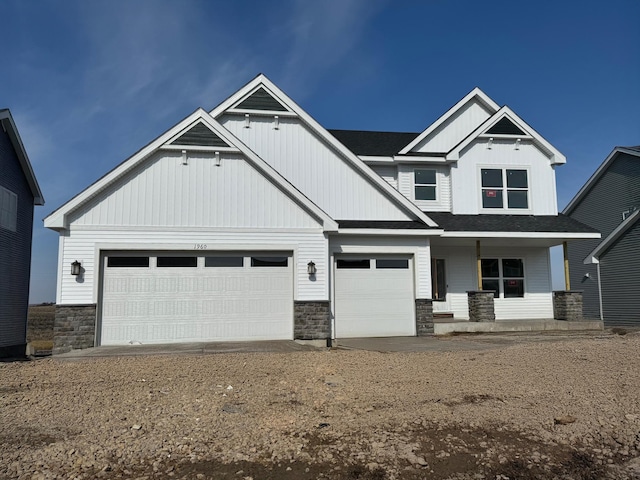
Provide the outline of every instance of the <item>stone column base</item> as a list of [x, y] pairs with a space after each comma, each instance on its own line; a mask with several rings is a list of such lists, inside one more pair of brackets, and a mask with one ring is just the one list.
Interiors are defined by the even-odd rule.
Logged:
[[416, 334], [418, 337], [431, 335], [434, 333], [433, 316], [433, 306], [432, 299], [415, 299], [415, 310]]
[[75, 349], [81, 349], [90, 348], [95, 346], [96, 317], [96, 304], [85, 304], [83, 305], [56, 305], [54, 325], [54, 339], [52, 352], [54, 355], [68, 352]]
[[582, 291], [553, 291], [553, 303], [554, 319], [566, 321], [583, 321], [583, 298]]
[[495, 322], [494, 295], [494, 290], [479, 290], [477, 291], [468, 291], [469, 318], [471, 322]]
[[294, 301], [294, 339], [303, 340], [323, 340], [331, 338], [331, 326], [330, 301]]

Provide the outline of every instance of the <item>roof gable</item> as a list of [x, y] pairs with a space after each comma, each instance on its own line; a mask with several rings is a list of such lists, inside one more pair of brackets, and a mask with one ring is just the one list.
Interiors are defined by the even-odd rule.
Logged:
[[253, 110], [260, 111], [287, 111], [289, 110], [277, 100], [261, 86], [260, 86], [236, 103], [232, 108], [235, 109]]
[[[460, 157], [461, 152], [467, 148], [470, 144], [480, 137], [491, 138], [521, 138], [531, 140], [549, 159], [552, 164], [562, 164], [566, 163], [566, 157], [518, 116], [508, 106], [504, 106], [479, 126], [450, 151], [446, 154], [446, 159], [452, 161], [457, 161]], [[512, 133], [501, 134], [497, 133], [488, 133], [500, 124], [499, 130], [504, 130], [507, 123], [512, 125], [508, 127], [511, 131], [520, 130], [524, 135], [519, 135]]]
[[415, 205], [374, 172], [356, 155], [342, 144], [264, 75], [260, 74], [250, 82], [211, 111], [211, 117], [219, 118], [226, 113], [243, 113], [245, 110], [239, 110], [233, 107], [253, 92], [261, 88], [287, 109], [284, 116], [297, 118], [316, 136], [331, 147], [332, 151], [337, 153], [341, 159], [349, 165], [361, 177], [395, 205], [398, 210], [431, 226], [437, 225]]
[[169, 141], [168, 143], [173, 145], [196, 146], [230, 147], [224, 140], [223, 140], [212, 130], [201, 122], [198, 122], [183, 133], [181, 133], [174, 139]]
[[583, 262], [584, 264], [595, 263], [599, 263], [599, 259], [621, 236], [640, 220], [640, 210], [635, 210], [614, 230], [585, 258]]
[[640, 146], [638, 147], [615, 147], [603, 162], [567, 205], [563, 211], [563, 213], [568, 215], [572, 213], [582, 200], [597, 183], [617, 157], [619, 153], [623, 153], [637, 157], [640, 162]]
[[467, 135], [469, 131], [477, 126], [499, 110], [499, 106], [481, 90], [476, 87], [469, 93], [398, 152], [404, 155], [414, 152], [424, 152], [445, 153]]
[[[62, 229], [67, 228], [69, 215], [103, 191], [109, 188], [160, 149], [173, 150], [188, 150], [210, 152], [221, 151], [242, 154], [248, 162], [275, 185], [321, 222], [326, 230], [337, 231], [337, 223], [316, 205], [298, 191], [277, 172], [223, 127], [203, 109], [198, 109], [184, 120], [160, 136], [109, 172], [97, 181], [46, 217], [44, 221], [46, 227], [54, 229]], [[202, 125], [218, 137], [228, 147], [221, 147], [206, 145], [176, 145], [172, 143], [178, 138], [189, 132], [198, 125]], [[201, 126], [195, 131], [205, 133]]]
[[18, 158], [21, 167], [33, 196], [35, 205], [44, 205], [44, 198], [36, 178], [19, 133], [9, 109], [0, 109], [0, 124], [2, 129], [7, 133]]

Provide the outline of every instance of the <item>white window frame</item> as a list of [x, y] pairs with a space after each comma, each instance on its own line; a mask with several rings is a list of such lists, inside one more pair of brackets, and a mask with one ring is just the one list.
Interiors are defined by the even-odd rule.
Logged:
[[0, 228], [6, 229], [16, 233], [17, 229], [17, 221], [18, 199], [18, 195], [4, 187], [0, 187]]
[[[482, 280], [489, 279], [493, 280], [498, 279], [498, 289], [496, 298], [499, 299], [512, 300], [516, 301], [527, 297], [526, 278], [526, 266], [524, 258], [514, 256], [504, 257], [489, 256], [487, 257], [482, 257], [481, 260], [498, 260], [499, 277], [485, 277], [483, 274]], [[504, 297], [504, 280], [522, 280], [523, 284], [523, 297]], [[505, 277], [503, 269], [503, 260], [521, 260], [523, 272], [523, 277]]]
[[[511, 214], [519, 214], [517, 213], [527, 214], [532, 212], [531, 197], [531, 172], [529, 166], [505, 165], [479, 165], [478, 171], [479, 201], [479, 210], [483, 213], [509, 212]], [[522, 170], [527, 172], [527, 188], [511, 188], [507, 187], [507, 170]], [[482, 170], [501, 170], [503, 187], [482, 187]], [[503, 206], [494, 208], [484, 207], [483, 202], [483, 190], [498, 190], [502, 192], [502, 200]], [[527, 191], [527, 208], [508, 208], [508, 191]]]
[[[439, 188], [440, 188], [439, 182], [440, 173], [439, 169], [433, 167], [425, 166], [424, 167], [418, 166], [420, 167], [415, 167], [411, 170], [412, 178], [412, 193], [414, 202], [422, 203], [437, 204], [440, 200]], [[424, 200], [416, 198], [416, 188], [421, 186], [433, 186], [435, 189], [435, 200]], [[435, 178], [435, 183], [431, 184], [422, 184], [416, 183], [416, 172], [420, 170], [433, 170]]]

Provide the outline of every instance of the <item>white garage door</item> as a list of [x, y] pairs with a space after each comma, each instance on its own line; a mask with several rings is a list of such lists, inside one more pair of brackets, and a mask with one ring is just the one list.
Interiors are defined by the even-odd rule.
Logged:
[[356, 337], [411, 336], [415, 335], [414, 288], [412, 262], [410, 258], [377, 258], [372, 256], [356, 258], [337, 258], [336, 263], [335, 301], [336, 333], [337, 338]]
[[130, 343], [173, 343], [199, 341], [293, 339], [293, 264], [291, 254], [221, 254], [211, 253], [196, 255], [185, 253], [148, 254], [115, 252], [106, 254], [103, 261], [103, 284], [101, 306], [101, 323], [99, 343], [103, 345], [120, 345]]

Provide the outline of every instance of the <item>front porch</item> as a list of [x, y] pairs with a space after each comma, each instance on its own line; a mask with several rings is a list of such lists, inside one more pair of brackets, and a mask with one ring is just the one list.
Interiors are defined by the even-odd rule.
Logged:
[[504, 332], [522, 332], [545, 331], [570, 331], [603, 330], [604, 326], [602, 321], [571, 321], [548, 319], [528, 319], [506, 320], [496, 320], [492, 322], [472, 322], [472, 321], [439, 316], [434, 315], [434, 335], [448, 335], [456, 333], [481, 333]]

